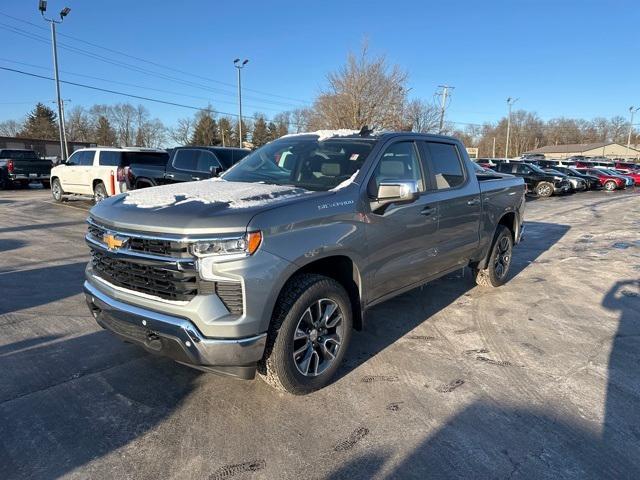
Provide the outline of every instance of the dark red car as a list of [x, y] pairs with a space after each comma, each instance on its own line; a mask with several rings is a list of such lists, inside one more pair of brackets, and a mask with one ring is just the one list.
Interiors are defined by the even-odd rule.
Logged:
[[619, 161], [614, 161], [614, 168], [619, 171], [623, 172], [625, 175], [628, 172], [640, 173], [640, 163], [629, 162]]
[[578, 168], [578, 171], [582, 172], [586, 174], [598, 177], [599, 180], [604, 189], [608, 191], [612, 191], [616, 189], [625, 189], [625, 181], [623, 178], [611, 175], [601, 170], [594, 168]]
[[620, 172], [623, 175], [633, 178], [635, 186], [636, 185], [640, 185], [640, 169], [633, 169], [624, 171], [623, 169], [616, 168], [616, 171]]

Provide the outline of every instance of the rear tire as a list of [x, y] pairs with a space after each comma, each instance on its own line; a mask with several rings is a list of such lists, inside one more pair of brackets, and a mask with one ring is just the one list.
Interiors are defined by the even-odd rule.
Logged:
[[491, 287], [498, 287], [504, 284], [507, 279], [512, 258], [513, 242], [511, 231], [503, 225], [499, 225], [496, 231], [495, 238], [487, 264], [486, 268], [482, 270], [475, 270], [476, 283], [480, 286]]
[[548, 182], [540, 182], [536, 187], [536, 194], [541, 197], [549, 197], [553, 195], [554, 189], [552, 184]]
[[353, 326], [351, 306], [348, 294], [342, 286], [333, 279], [315, 274], [301, 274], [290, 280], [281, 293], [277, 301], [268, 334], [265, 354], [257, 369], [261, 378], [275, 389], [297, 395], [303, 395], [324, 387], [329, 383], [340, 366], [348, 346]]
[[109, 197], [108, 196], [105, 186], [102, 182], [95, 184], [94, 191], [94, 203], [97, 203], [96, 204], [105, 199]]
[[55, 178], [52, 180], [51, 187], [51, 191], [54, 201], [58, 202], [62, 202], [63, 198], [64, 192], [61, 186], [59, 179]]
[[607, 191], [614, 191], [617, 187], [617, 186], [616, 182], [612, 180], [607, 180], [604, 185], [604, 189]]

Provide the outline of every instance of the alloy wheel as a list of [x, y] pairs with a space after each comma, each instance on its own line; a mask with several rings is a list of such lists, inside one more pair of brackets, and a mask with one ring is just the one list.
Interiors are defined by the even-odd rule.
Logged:
[[294, 331], [293, 346], [293, 359], [299, 373], [305, 376], [314, 377], [323, 373], [333, 364], [341, 347], [344, 336], [344, 325], [342, 313], [337, 303], [330, 299], [324, 298], [318, 300], [308, 307], [301, 316]]
[[508, 271], [511, 260], [511, 245], [507, 236], [503, 236], [499, 241], [496, 247], [496, 254], [494, 262], [494, 269], [497, 277], [500, 279], [504, 278], [504, 277]]

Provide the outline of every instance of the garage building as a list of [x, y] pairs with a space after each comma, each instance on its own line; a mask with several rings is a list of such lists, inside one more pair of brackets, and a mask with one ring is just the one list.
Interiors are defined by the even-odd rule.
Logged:
[[629, 148], [625, 145], [613, 142], [598, 142], [600, 143], [577, 144], [555, 145], [550, 145], [538, 148], [524, 153], [531, 154], [543, 154], [548, 158], [567, 158], [578, 155], [592, 157], [623, 158], [627, 158], [640, 159], [640, 151], [636, 145]]

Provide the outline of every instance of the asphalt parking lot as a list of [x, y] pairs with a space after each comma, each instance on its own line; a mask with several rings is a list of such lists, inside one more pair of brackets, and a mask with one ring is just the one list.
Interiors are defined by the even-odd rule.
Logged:
[[83, 238], [89, 201], [51, 202], [49, 190], [33, 189], [0, 192], [0, 478], [201, 478], [205, 479], [302, 478], [640, 478], [640, 191], [592, 192], [527, 202], [526, 239], [515, 251], [510, 283], [498, 289], [477, 288], [465, 270], [376, 306], [370, 313], [365, 331], [355, 334], [339, 378], [332, 386], [303, 398], [277, 393], [261, 381], [240, 381], [197, 372], [123, 343], [99, 328], [89, 314], [81, 290], [88, 253]]

